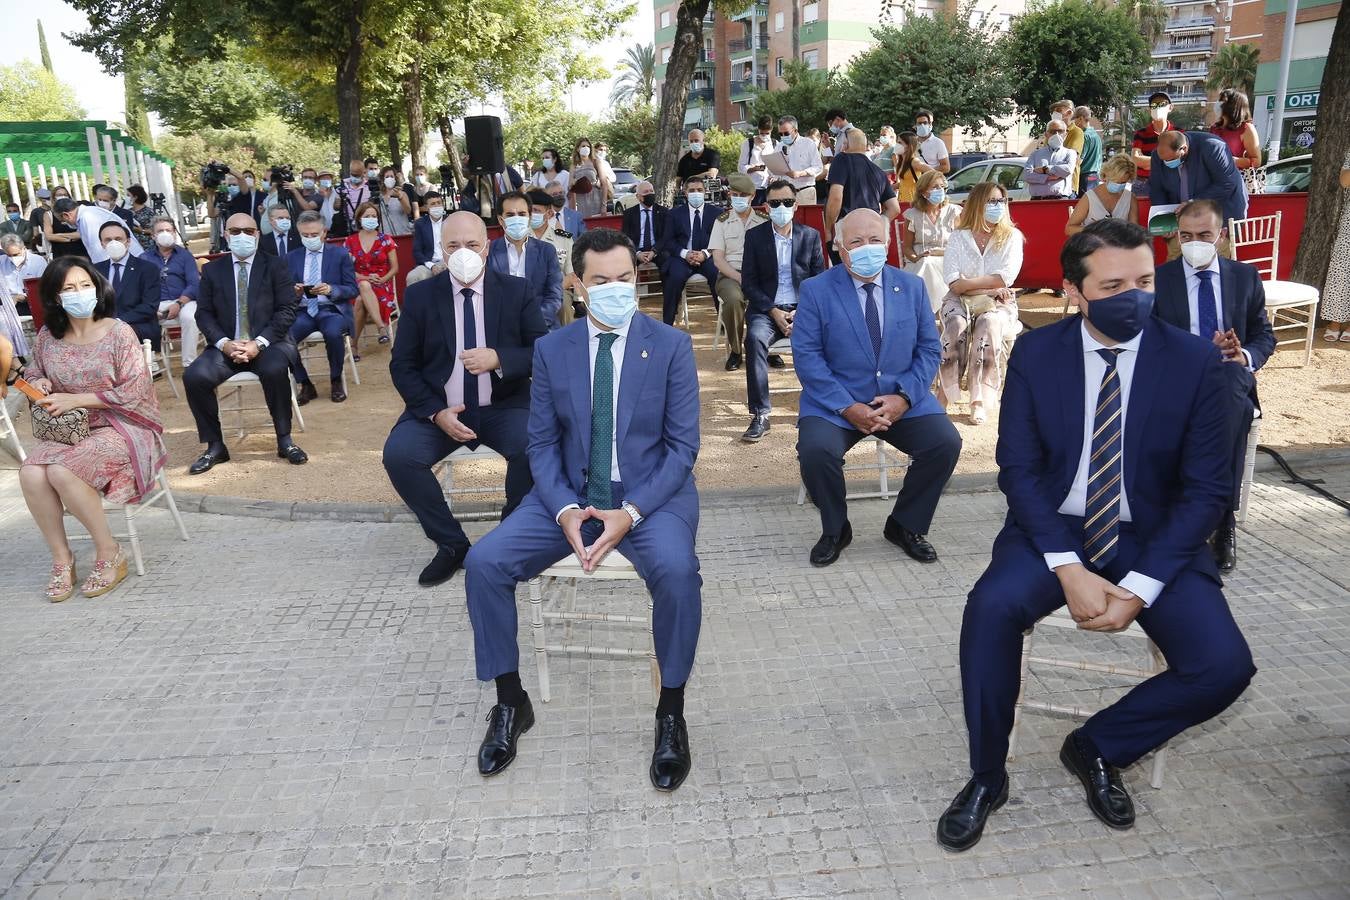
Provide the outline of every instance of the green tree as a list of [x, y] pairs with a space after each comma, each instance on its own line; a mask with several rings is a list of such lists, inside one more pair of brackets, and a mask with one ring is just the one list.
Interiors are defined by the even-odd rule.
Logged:
[[1210, 61], [1209, 68], [1210, 74], [1204, 85], [1208, 90], [1221, 90], [1233, 87], [1243, 92], [1250, 101], [1253, 97], [1260, 52], [1258, 46], [1253, 44], [1225, 44]]
[[507, 120], [503, 127], [504, 154], [509, 163], [532, 158], [537, 164], [539, 155], [544, 147], [556, 147], [562, 157], [569, 160], [576, 141], [582, 136], [588, 136], [592, 141], [599, 140], [600, 124], [587, 115], [569, 111], [562, 107], [560, 90], [555, 86], [545, 86], [540, 90], [520, 93], [509, 100], [507, 106]]
[[1012, 75], [1012, 95], [1022, 117], [1042, 123], [1048, 119], [1050, 104], [1064, 97], [1096, 109], [1117, 108], [1128, 102], [1151, 64], [1150, 49], [1139, 29], [1139, 24], [1120, 8], [1086, 0], [1058, 0], [1033, 4], [1024, 15], [1017, 17], [998, 48]]
[[883, 26], [872, 30], [876, 45], [851, 60], [844, 92], [850, 120], [874, 138], [882, 125], [908, 126], [918, 108], [931, 109], [940, 129], [954, 125], [974, 129], [991, 126], [1014, 111], [1008, 98], [1014, 90], [1003, 58], [999, 54], [993, 21], [977, 13], [973, 3], [967, 2], [953, 13], [938, 13], [932, 17], [908, 16], [901, 27]]
[[1168, 8], [1159, 0], [1124, 0], [1117, 5], [1134, 23], [1148, 46], [1152, 47], [1165, 32], [1169, 16]]
[[49, 51], [42, 22], [38, 19], [37, 23], [38, 39], [41, 63], [44, 69], [50, 73], [54, 73]]
[[610, 97], [611, 106], [617, 107], [632, 103], [644, 106], [652, 104], [655, 94], [655, 50], [653, 44], [649, 43], [630, 48], [620, 66], [620, 76], [613, 86]]
[[161, 135], [157, 147], [175, 161], [179, 175], [177, 188], [195, 198], [204, 195], [197, 177], [201, 167], [212, 159], [227, 162], [237, 171], [250, 169], [259, 174], [270, 165], [288, 163], [295, 166], [297, 173], [301, 167], [309, 165], [321, 169], [333, 169], [339, 163], [337, 142], [331, 139], [317, 141], [307, 137], [276, 115], [267, 115], [240, 128], [203, 128], [187, 131], [170, 131]]
[[73, 88], [60, 80], [48, 70], [30, 61], [22, 60], [11, 66], [0, 65], [0, 108], [8, 121], [50, 121], [83, 119], [87, 113], [78, 103]]
[[792, 61], [785, 64], [783, 76], [787, 87], [773, 91], [758, 91], [752, 102], [750, 112], [750, 121], [756, 121], [766, 114], [776, 121], [782, 116], [789, 115], [796, 117], [803, 132], [823, 125], [825, 114], [829, 109], [843, 104], [846, 84], [837, 67], [829, 69], [811, 69], [802, 61]]
[[654, 106], [647, 104], [622, 106], [614, 110], [610, 119], [600, 125], [599, 136], [609, 145], [614, 165], [627, 165], [643, 177], [651, 171], [653, 149], [656, 139], [657, 112]]
[[230, 129], [244, 127], [274, 105], [270, 99], [281, 94], [265, 69], [244, 59], [241, 46], [233, 40], [221, 40], [218, 52], [209, 57], [201, 56], [188, 60], [180, 60], [170, 38], [163, 38], [145, 54], [140, 89], [144, 104], [155, 111], [166, 126], [182, 133], [206, 127]]
[[707, 145], [717, 150], [721, 156], [723, 164], [722, 171], [724, 175], [736, 171], [736, 165], [741, 145], [746, 139], [746, 135], [734, 131], [724, 130], [714, 124], [704, 130], [704, 140]]

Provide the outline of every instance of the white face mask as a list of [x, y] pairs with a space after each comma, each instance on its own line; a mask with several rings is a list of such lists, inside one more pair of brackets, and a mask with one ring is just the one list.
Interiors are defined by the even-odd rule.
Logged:
[[1156, 122], [1166, 121], [1171, 107], [1166, 106], [1158, 108], [1151, 108], [1150, 111], [1151, 119]]
[[323, 240], [322, 236], [307, 236], [301, 238], [302, 245], [308, 250], [314, 252], [320, 251], [323, 246]]
[[1063, 134], [1055, 133], [1048, 136], [1047, 141], [1047, 145], [1053, 150], [1057, 150], [1063, 147], [1065, 138]]
[[462, 285], [470, 285], [476, 282], [483, 272], [484, 262], [479, 254], [470, 249], [461, 247], [450, 254], [446, 262], [447, 269], [455, 280]]
[[586, 158], [590, 156], [591, 152], [591, 148], [583, 146], [583, 147], [578, 148], [578, 155], [582, 158]]
[[115, 262], [122, 260], [127, 255], [127, 245], [123, 241], [117, 240], [111, 240], [103, 248], [111, 260]]
[[440, 221], [444, 215], [445, 211], [443, 206], [432, 206], [428, 208], [428, 213], [433, 221]]
[[108, 200], [96, 200], [96, 205], [106, 210], [111, 211], [114, 206], [113, 202]]
[[397, 182], [394, 177], [387, 177], [382, 180], [386, 189], [391, 189], [395, 187]]
[[162, 248], [168, 248], [174, 246], [176, 242], [176, 238], [174, 233], [170, 231], [160, 231], [155, 234], [155, 241], [157, 245]]
[[1181, 243], [1180, 248], [1183, 257], [1188, 264], [1197, 269], [1203, 269], [1209, 266], [1218, 251], [1216, 245], [1205, 241], [1198, 240]]

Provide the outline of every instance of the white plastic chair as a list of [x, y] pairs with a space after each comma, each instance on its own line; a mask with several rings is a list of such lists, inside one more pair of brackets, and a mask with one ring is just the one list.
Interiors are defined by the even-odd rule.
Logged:
[[[843, 469], [845, 474], [855, 471], [877, 471], [880, 485], [876, 491], [851, 491], [846, 493], [846, 499], [858, 499], [875, 498], [888, 499], [899, 492], [890, 486], [890, 469], [907, 469], [911, 462], [909, 456], [901, 453], [876, 436], [869, 436], [856, 444], [855, 448], [871, 441], [875, 455], [875, 461], [850, 463], [846, 461]], [[797, 500], [797, 506], [803, 506], [808, 495], [804, 482], [800, 485]]]
[[478, 488], [474, 487], [456, 487], [454, 483], [454, 465], [458, 462], [495, 459], [505, 462], [505, 458], [485, 444], [480, 444], [477, 448], [471, 449], [466, 446], [461, 446], [443, 459], [433, 467], [433, 475], [439, 470], [440, 483], [448, 507], [453, 509], [454, 497], [469, 494], [478, 495], [501, 494], [504, 498], [504, 490]]
[[[327, 366], [327, 349], [324, 335], [319, 331], [314, 331], [300, 341], [297, 346], [297, 353], [307, 367], [313, 362], [323, 366]], [[347, 369], [350, 368], [355, 384], [360, 385], [361, 381], [354, 354], [350, 336], [344, 333], [343, 338], [345, 360], [341, 378], [343, 391], [347, 393]]]
[[[1228, 220], [1229, 238], [1235, 258], [1256, 267], [1261, 275], [1266, 298], [1266, 309], [1279, 346], [1304, 345], [1304, 366], [1311, 362], [1320, 291], [1315, 287], [1296, 282], [1277, 280], [1280, 233], [1282, 213], [1278, 211], [1271, 215]], [[1283, 333], [1304, 331], [1303, 337], [1296, 336], [1280, 339]], [[1268, 246], [1268, 250], [1243, 253], [1244, 248]]]
[[[220, 399], [220, 411], [222, 418], [228, 413], [237, 414], [237, 436], [242, 439], [247, 432], [244, 415], [245, 412], [267, 409], [265, 402], [262, 406], [245, 406], [243, 396], [243, 389], [250, 385], [257, 385], [261, 388], [260, 378], [252, 372], [241, 372], [227, 379], [221, 387], [225, 389]], [[298, 400], [294, 378], [288, 369], [287, 376], [293, 413], [299, 432], [305, 432], [305, 426]]]
[[1262, 420], [1262, 414], [1260, 409], [1256, 409], [1248, 434], [1244, 462], [1242, 481], [1240, 487], [1240, 503], [1235, 517], [1237, 525], [1245, 524], [1247, 518], [1250, 495], [1254, 477], [1257, 452], [1259, 444]]
[[[1032, 655], [1033, 628], [1024, 632], [1021, 660], [1020, 685], [1009, 744], [1009, 760], [1015, 756], [1019, 728], [1024, 710], [1044, 712], [1078, 718], [1088, 718], [1095, 714], [1095, 710], [1026, 699], [1027, 684], [1032, 665], [1095, 672], [1142, 681], [1166, 670], [1167, 664], [1160, 650], [1137, 623], [1133, 623], [1126, 629], [1113, 636], [1146, 640], [1149, 657], [1149, 668], [1137, 668], [1098, 663], [1085, 660], [1070, 660]], [[1076, 632], [1080, 631], [1065, 607], [1041, 619], [1037, 624]], [[1161, 789], [1165, 770], [1167, 749], [1165, 745], [1154, 752], [1150, 782], [1154, 789]]]
[[173, 339], [169, 329], [178, 329], [181, 338], [181, 324], [178, 318], [161, 321], [161, 349], [159, 355], [161, 367], [175, 399], [181, 399], [182, 395], [173, 375], [171, 362], [172, 352], [178, 345]]
[[6, 400], [0, 400], [0, 447], [7, 441], [11, 441], [14, 448], [14, 454], [20, 463], [24, 462], [26, 455], [16, 427], [10, 414]]

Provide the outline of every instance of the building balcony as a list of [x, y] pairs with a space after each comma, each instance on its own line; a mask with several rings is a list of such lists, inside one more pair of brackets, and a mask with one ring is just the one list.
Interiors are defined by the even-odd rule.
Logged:
[[1193, 55], [1210, 55], [1213, 46], [1212, 41], [1206, 39], [1201, 41], [1181, 42], [1159, 45], [1153, 48], [1152, 55], [1155, 59], [1160, 58]]
[[700, 52], [695, 64], [696, 69], [710, 69], [715, 68], [716, 60], [716, 55], [715, 51], [709, 50], [704, 50]]
[[752, 3], [742, 10], [729, 17], [731, 21], [737, 21], [749, 19], [757, 20], [762, 19], [767, 19], [769, 8], [767, 0], [763, 2], [756, 2]]
[[1169, 67], [1155, 67], [1149, 71], [1148, 76], [1150, 82], [1169, 81], [1184, 81], [1201, 80], [1208, 76], [1208, 65], [1190, 67], [1181, 68]]
[[1216, 19], [1211, 16], [1203, 16], [1184, 19], [1170, 20], [1165, 27], [1165, 32], [1170, 33], [1193, 31], [1212, 31], [1216, 25]]
[[730, 82], [730, 95], [733, 102], [751, 98], [757, 91], [767, 89], [767, 74], [759, 74], [750, 79], [740, 80], [734, 80]]
[[710, 86], [703, 87], [691, 87], [688, 93], [688, 100], [690, 104], [712, 102], [714, 99], [714, 88]]

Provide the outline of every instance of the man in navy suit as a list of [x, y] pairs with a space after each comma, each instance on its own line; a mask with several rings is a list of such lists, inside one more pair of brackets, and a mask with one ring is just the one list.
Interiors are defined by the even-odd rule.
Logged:
[[471, 550], [466, 567], [466, 587], [479, 680], [496, 682], [497, 698], [477, 760], [483, 776], [498, 774], [514, 760], [519, 736], [534, 724], [533, 709], [520, 681], [515, 594], [517, 583], [531, 578], [572, 552], [589, 573], [614, 549], [633, 564], [653, 598], [652, 628], [662, 687], [656, 713], [655, 748], [648, 776], [659, 791], [675, 791], [687, 776], [691, 763], [683, 711], [684, 688], [694, 661], [701, 620], [701, 579], [694, 547], [699, 515], [693, 469], [699, 446], [698, 379], [689, 336], [636, 313], [636, 254], [630, 242], [616, 230], [594, 229], [577, 241], [572, 262], [587, 302], [588, 316], [537, 341], [529, 420], [529, 454], [535, 486], [518, 509]]
[[[344, 336], [354, 333], [352, 304], [358, 294], [352, 258], [344, 247], [325, 244], [327, 233], [321, 214], [315, 211], [306, 211], [300, 215], [298, 228], [301, 246], [287, 253], [287, 261], [299, 308], [290, 332], [292, 342], [298, 343], [317, 330], [323, 335], [330, 368], [330, 399], [336, 404], [348, 399], [342, 385], [345, 350]], [[297, 352], [293, 369], [299, 387], [298, 404], [303, 405], [317, 398], [318, 394]]]
[[276, 432], [278, 456], [297, 466], [308, 461], [308, 456], [290, 437], [292, 409], [289, 370], [295, 349], [289, 333], [296, 314], [296, 298], [286, 261], [257, 252], [259, 231], [256, 220], [247, 212], [236, 212], [227, 219], [223, 233], [231, 252], [204, 265], [201, 275], [195, 320], [208, 345], [183, 375], [185, 393], [206, 451], [189, 467], [189, 474], [201, 474], [230, 459], [221, 431], [216, 389], [229, 378], [244, 371], [258, 376]]
[[723, 210], [720, 206], [704, 203], [704, 179], [702, 174], [688, 178], [684, 183], [687, 205], [673, 210], [668, 214], [664, 237], [658, 242], [658, 249], [663, 260], [663, 322], [672, 326], [679, 311], [684, 288], [689, 278], [696, 274], [702, 275], [707, 281], [710, 292], [716, 283], [718, 272], [707, 247], [713, 226]]
[[577, 238], [587, 230], [584, 218], [578, 211], [566, 207], [566, 192], [562, 184], [555, 179], [545, 184], [545, 192], [549, 194], [559, 223], [557, 226], [570, 233], [573, 238]]
[[158, 318], [160, 287], [160, 268], [153, 263], [130, 255], [130, 232], [121, 221], [109, 220], [100, 227], [98, 234], [99, 241], [108, 258], [96, 263], [95, 267], [113, 287], [116, 303], [116, 317], [131, 325], [140, 340], [150, 339], [155, 350], [160, 348], [162, 330]]
[[525, 279], [550, 331], [559, 328], [559, 311], [563, 301], [562, 276], [556, 253], [551, 245], [530, 236], [531, 203], [528, 197], [520, 191], [512, 191], [501, 197], [496, 205], [499, 222], [504, 232], [503, 236], [491, 242], [488, 257], [488, 267], [495, 271]]
[[1158, 137], [1157, 146], [1152, 154], [1149, 178], [1149, 195], [1153, 205], [1182, 203], [1194, 199], [1211, 199], [1219, 202], [1225, 220], [1246, 218], [1248, 203], [1246, 187], [1226, 145], [1220, 138], [1207, 132], [1166, 131]]
[[638, 203], [623, 212], [622, 221], [623, 233], [637, 249], [640, 264], [654, 263], [660, 269], [662, 262], [659, 247], [665, 233], [670, 209], [658, 203], [653, 185], [647, 181], [642, 181], [634, 191]]
[[813, 565], [826, 566], [835, 562], [852, 540], [843, 471], [844, 455], [859, 441], [873, 434], [913, 458], [883, 534], [917, 562], [935, 562], [938, 555], [926, 537], [941, 494], [960, 455], [961, 439], [930, 391], [941, 357], [940, 343], [926, 290], [920, 278], [885, 264], [890, 231], [887, 220], [874, 210], [857, 209], [845, 216], [837, 234], [844, 263], [802, 283], [791, 335], [795, 369], [801, 382], [798, 453], [802, 479], [821, 515], [822, 535], [809, 554]]
[[267, 219], [271, 227], [271, 233], [261, 236], [258, 251], [285, 259], [293, 251], [301, 246], [300, 241], [292, 230], [293, 224], [289, 207], [282, 202], [268, 209]]
[[1115, 830], [1133, 827], [1134, 808], [1117, 772], [1178, 734], [1220, 713], [1240, 695], [1255, 672], [1250, 651], [1228, 608], [1215, 563], [1205, 544], [1231, 497], [1226, 391], [1220, 357], [1213, 344], [1152, 318], [1154, 270], [1151, 240], [1144, 229], [1120, 219], [1105, 219], [1070, 237], [1062, 252], [1063, 288], [1082, 313], [1021, 336], [1011, 356], [1004, 388], [996, 458], [1009, 512], [988, 567], [967, 598], [960, 639], [960, 661], [972, 777], [937, 823], [938, 843], [952, 851], [966, 850], [979, 840], [988, 815], [1008, 800], [1007, 751], [1018, 691], [1023, 633], [1065, 603], [1081, 630], [1119, 632], [1136, 620], [1166, 657], [1168, 669], [1141, 684], [1067, 736], [1060, 752], [1061, 763], [1081, 782], [1093, 815]]
[[746, 363], [748, 403], [753, 420], [741, 440], [750, 443], [758, 442], [770, 428], [771, 403], [768, 384], [769, 345], [782, 338], [791, 336], [799, 291], [804, 281], [825, 271], [820, 232], [809, 226], [794, 223], [796, 188], [787, 180], [776, 180], [768, 185], [766, 194], [772, 228], [753, 228], [746, 233], [741, 272], [741, 287], [747, 301], [747, 324], [744, 348]]
[[419, 577], [419, 585], [431, 587], [450, 579], [462, 564], [471, 544], [449, 508], [432, 468], [459, 447], [486, 445], [507, 459], [505, 516], [518, 505], [532, 484], [526, 451], [531, 369], [535, 341], [546, 332], [538, 301], [525, 280], [487, 268], [488, 243], [485, 225], [476, 214], [459, 210], [444, 218], [440, 233], [447, 270], [408, 289], [390, 363], [392, 381], [407, 406], [385, 442], [382, 461], [396, 491], [414, 514], [438, 552]]
[[1214, 200], [1191, 200], [1178, 211], [1181, 257], [1157, 268], [1157, 297], [1153, 313], [1166, 322], [1214, 343], [1220, 350], [1226, 364], [1223, 368], [1232, 401], [1229, 420], [1232, 436], [1231, 468], [1234, 474], [1234, 492], [1230, 507], [1211, 542], [1220, 571], [1228, 572], [1235, 568], [1237, 556], [1235, 511], [1240, 501], [1241, 480], [1249, 429], [1258, 405], [1255, 375], [1276, 348], [1274, 333], [1265, 313], [1265, 294], [1259, 271], [1253, 266], [1219, 257], [1217, 245], [1225, 235], [1222, 207]]
[[420, 203], [425, 214], [414, 221], [412, 251], [415, 265], [405, 278], [406, 287], [441, 273], [445, 268], [439, 237], [439, 229], [445, 214], [444, 199], [438, 191], [428, 191], [422, 198]]

